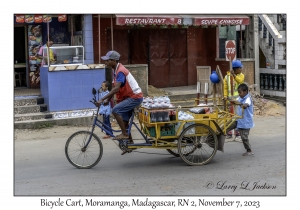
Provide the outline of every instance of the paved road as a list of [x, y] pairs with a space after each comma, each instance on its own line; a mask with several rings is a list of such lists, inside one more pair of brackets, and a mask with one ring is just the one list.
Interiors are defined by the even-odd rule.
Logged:
[[[250, 131], [250, 141], [255, 155], [251, 157], [244, 157], [240, 155], [244, 152], [243, 143], [231, 142], [226, 143], [224, 153], [218, 151], [215, 157], [207, 166], [188, 166], [179, 158], [173, 156], [164, 150], [143, 149], [121, 156], [121, 152], [113, 142], [108, 140], [103, 140], [104, 152], [102, 159], [93, 169], [83, 170], [74, 168], [67, 160], [64, 153], [65, 138], [23, 141], [20, 139], [15, 141], [14, 178], [14, 195], [62, 196], [67, 195], [107, 195], [111, 196], [116, 195], [124, 196], [133, 195], [137, 196], [144, 195], [158, 195], [162, 196], [175, 195], [186, 196], [215, 195], [231, 195], [235, 196], [244, 195], [286, 195], [286, 160], [285, 117], [260, 117], [255, 120], [256, 127]], [[240, 189], [241, 185], [246, 186], [247, 189]]]

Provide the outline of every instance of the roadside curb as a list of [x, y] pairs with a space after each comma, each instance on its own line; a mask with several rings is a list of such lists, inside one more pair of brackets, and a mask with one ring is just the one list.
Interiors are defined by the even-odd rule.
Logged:
[[87, 116], [83, 117], [74, 117], [59, 119], [50, 119], [32, 120], [15, 122], [14, 125], [14, 129], [37, 129], [42, 128], [51, 127], [55, 125], [62, 126], [68, 125], [79, 126], [87, 126], [91, 125], [93, 121], [92, 116]]

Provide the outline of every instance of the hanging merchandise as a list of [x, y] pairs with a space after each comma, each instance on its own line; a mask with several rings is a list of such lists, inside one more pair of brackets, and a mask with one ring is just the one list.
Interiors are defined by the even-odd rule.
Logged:
[[43, 22], [43, 18], [42, 15], [36, 15], [35, 13], [34, 18], [34, 22], [37, 23], [42, 23]]
[[33, 23], [34, 21], [34, 15], [25, 15], [25, 22], [28, 23]]
[[61, 22], [68, 20], [67, 19], [67, 15], [65, 14], [62, 14], [58, 15], [58, 21]]
[[16, 15], [16, 22], [19, 23], [24, 23], [25, 21], [25, 15]]
[[40, 82], [40, 66], [41, 60], [38, 56], [39, 50], [42, 44], [42, 30], [41, 25], [29, 25], [28, 28], [28, 48], [29, 64], [30, 74], [29, 72], [30, 86], [32, 88], [39, 88]]
[[53, 21], [52, 20], [52, 16], [50, 15], [43, 15], [43, 22], [45, 23]]

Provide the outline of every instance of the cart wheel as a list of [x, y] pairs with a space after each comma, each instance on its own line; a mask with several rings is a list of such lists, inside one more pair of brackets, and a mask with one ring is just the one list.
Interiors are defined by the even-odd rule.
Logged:
[[178, 149], [167, 149], [168, 152], [176, 157], [179, 157], [180, 156], [178, 152]]
[[[167, 149], [168, 152], [176, 157], [180, 157], [178, 150], [178, 148], [174, 149]], [[175, 140], [174, 143], [178, 145], [178, 140]]]
[[179, 138], [178, 147], [178, 151], [180, 156], [187, 164], [192, 165], [204, 165], [208, 163], [215, 155], [217, 151], [218, 145], [217, 137], [215, 133], [209, 126], [202, 124], [193, 124], [184, 129], [181, 134]]

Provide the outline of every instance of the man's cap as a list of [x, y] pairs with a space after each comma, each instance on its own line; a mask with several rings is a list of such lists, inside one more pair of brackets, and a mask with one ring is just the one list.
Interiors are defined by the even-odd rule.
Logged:
[[109, 60], [110, 59], [115, 60], [119, 60], [120, 58], [120, 54], [118, 52], [114, 51], [109, 51], [106, 55], [101, 57], [102, 60]]

